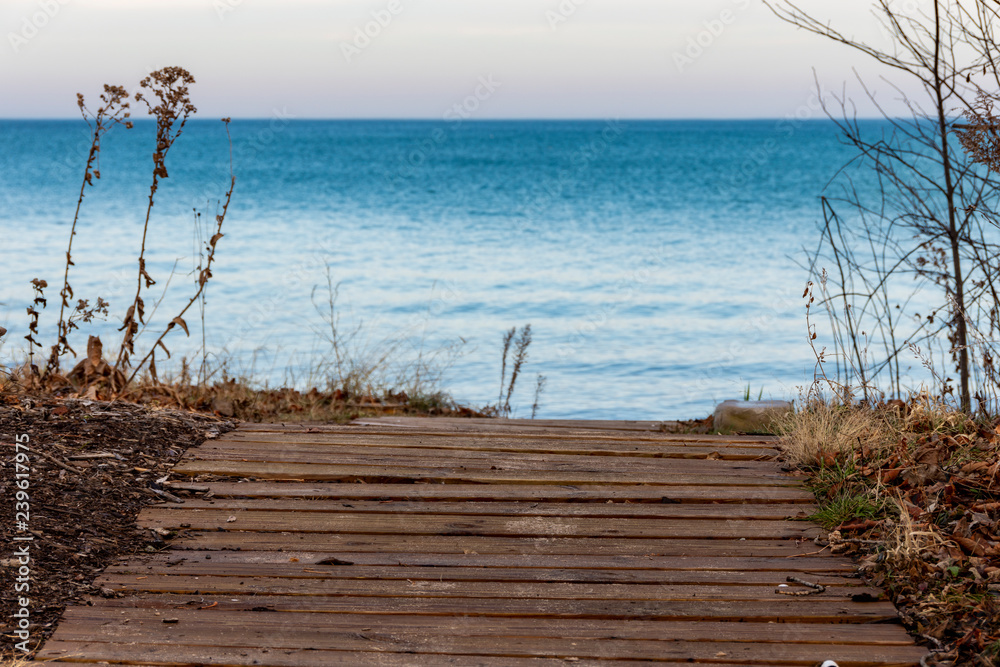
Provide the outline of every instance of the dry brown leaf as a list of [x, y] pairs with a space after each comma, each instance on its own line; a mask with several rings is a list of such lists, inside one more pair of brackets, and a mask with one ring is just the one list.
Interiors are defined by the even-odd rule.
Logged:
[[96, 369], [102, 361], [103, 357], [103, 346], [101, 340], [96, 336], [89, 336], [87, 348], [87, 358], [90, 364], [91, 368]]

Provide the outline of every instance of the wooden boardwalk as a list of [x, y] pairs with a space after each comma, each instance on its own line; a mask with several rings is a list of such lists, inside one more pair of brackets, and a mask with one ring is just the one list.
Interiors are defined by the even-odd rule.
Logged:
[[[767, 438], [665, 435], [648, 422], [514, 422], [388, 418], [345, 426], [248, 425], [188, 452], [173, 477], [210, 488], [211, 492], [144, 510], [140, 525], [180, 531], [166, 551], [111, 567], [97, 583], [122, 595], [71, 608], [37, 659], [137, 665], [414, 666], [548, 667], [558, 665], [815, 665], [828, 658], [847, 665], [916, 665], [924, 654], [899, 626], [894, 607], [854, 577], [850, 560], [831, 556], [811, 541], [823, 531], [803, 519], [813, 510], [812, 496], [770, 459], [776, 452]], [[775, 592], [791, 575], [827, 587], [819, 594], [789, 596]]]

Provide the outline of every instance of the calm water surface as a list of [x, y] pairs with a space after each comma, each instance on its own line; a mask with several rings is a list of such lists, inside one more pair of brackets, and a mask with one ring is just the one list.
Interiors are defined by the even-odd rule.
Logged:
[[[521, 122], [289, 121], [233, 121], [236, 187], [208, 296], [206, 335], [209, 350], [273, 383], [303, 378], [310, 361], [325, 353], [317, 332], [324, 328], [313, 302], [325, 300], [326, 270], [339, 285], [338, 304], [342, 332], [361, 326], [364, 340], [401, 339], [404, 357], [462, 340], [464, 354], [448, 369], [442, 385], [461, 401], [480, 405], [497, 399], [502, 331], [530, 322], [535, 334], [523, 384], [515, 396], [517, 415], [528, 415], [536, 373], [548, 377], [539, 417], [667, 419], [705, 416], [717, 400], [739, 397], [747, 387], [766, 398], [792, 397], [811, 378], [813, 362], [806, 338], [801, 295], [807, 276], [797, 263], [818, 238], [819, 194], [850, 155], [829, 123], [819, 121]], [[12, 331], [0, 353], [7, 364], [23, 355], [19, 338], [26, 333], [30, 278], [61, 281], [62, 261], [89, 138], [81, 121], [0, 121], [0, 236], [4, 254], [0, 323]], [[118, 315], [130, 298], [148, 183], [153, 126], [142, 121], [130, 132], [117, 128], [106, 138], [96, 187], [88, 189], [75, 246], [72, 282], [78, 298], [105, 297]], [[150, 305], [170, 277], [170, 290], [153, 319], [162, 324], [193, 289], [192, 254], [199, 246], [193, 208], [212, 214], [228, 180], [229, 154], [222, 123], [211, 121], [193, 121], [167, 157], [170, 176], [159, 192], [152, 219], [150, 271], [159, 281], [145, 301]], [[200, 325], [188, 340], [178, 331], [170, 346], [175, 358], [198, 353]], [[114, 321], [95, 326], [106, 344], [117, 336]], [[48, 311], [42, 321], [45, 340], [55, 316]]]

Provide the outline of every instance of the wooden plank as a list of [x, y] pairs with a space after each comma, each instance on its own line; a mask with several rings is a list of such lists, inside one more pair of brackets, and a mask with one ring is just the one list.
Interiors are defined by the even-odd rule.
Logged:
[[318, 429], [275, 430], [257, 425], [245, 425], [211, 440], [245, 439], [267, 441], [293, 442], [313, 440], [324, 441], [340, 441], [353, 444], [379, 443], [392, 446], [396, 443], [414, 443], [426, 441], [443, 445], [449, 443], [463, 447], [494, 446], [515, 446], [531, 448], [537, 446], [557, 446], [561, 444], [593, 445], [682, 447], [688, 445], [731, 447], [779, 448], [780, 439], [772, 437], [757, 437], [751, 438], [708, 435], [683, 436], [613, 431], [560, 431], [530, 433], [495, 431], [455, 431], [448, 429], [429, 429], [361, 428], [354, 426], [340, 426]]
[[254, 648], [265, 645], [274, 650], [296, 649], [305, 645], [314, 650], [463, 655], [576, 657], [616, 659], [624, 656], [646, 659], [701, 659], [724, 657], [758, 663], [764, 660], [806, 660], [816, 655], [829, 655], [845, 661], [871, 660], [880, 663], [890, 660], [918, 660], [927, 652], [912, 646], [879, 643], [859, 645], [842, 641], [804, 643], [795, 641], [795, 629], [783, 628], [771, 632], [771, 641], [761, 643], [751, 636], [741, 641], [712, 637], [696, 629], [698, 624], [660, 625], [659, 636], [641, 639], [619, 637], [613, 625], [595, 638], [571, 631], [569, 636], [548, 635], [517, 635], [447, 633], [412, 631], [390, 631], [378, 626], [360, 631], [351, 628], [307, 627], [286, 618], [278, 628], [255, 623], [249, 626], [235, 622], [207, 622], [199, 618], [181, 617], [178, 613], [176, 623], [164, 624], [161, 619], [133, 622], [129, 619], [80, 619], [66, 635], [64, 641], [126, 642], [136, 648], [148, 645], [224, 646], [231, 648]]
[[[361, 426], [388, 428], [405, 428], [409, 427], [424, 428], [440, 431], [456, 431], [467, 430], [477, 432], [499, 431], [503, 432], [524, 433], [543, 431], [613, 431], [628, 432], [641, 431], [659, 433], [664, 422], [624, 420], [537, 420], [481, 418], [414, 417], [406, 416], [386, 416], [358, 419], [346, 427]], [[327, 425], [316, 423], [312, 424], [247, 424], [249, 428], [260, 428], [280, 430], [289, 429], [306, 429], [345, 428], [346, 425]]]
[[640, 431], [648, 431], [659, 432], [665, 422], [659, 421], [631, 420], [539, 420], [483, 418], [433, 418], [402, 416], [387, 416], [354, 420], [359, 423], [400, 426], [424, 426], [432, 424], [435, 429], [448, 429], [467, 428], [480, 432], [491, 429], [523, 432], [549, 429]]
[[565, 569], [435, 566], [336, 566], [312, 563], [291, 562], [289, 557], [277, 563], [236, 563], [217, 560], [190, 560], [168, 567], [161, 563], [145, 565], [134, 564], [109, 566], [103, 574], [117, 576], [119, 581], [140, 581], [153, 572], [172, 577], [237, 577], [244, 581], [251, 577], [294, 579], [346, 579], [392, 581], [401, 581], [548, 582], [619, 584], [631, 583], [685, 585], [712, 584], [734, 586], [743, 584], [766, 585], [773, 588], [785, 583], [788, 576], [805, 577], [813, 583], [844, 588], [864, 586], [859, 580], [835, 574], [813, 573], [809, 575], [793, 569], [760, 571], [716, 570], [641, 570]]
[[434, 458], [401, 455], [387, 456], [317, 452], [311, 453], [282, 448], [250, 450], [201, 450], [185, 457], [184, 461], [227, 461], [334, 466], [357, 466], [386, 468], [389, 472], [379, 472], [380, 475], [398, 475], [397, 470], [408, 476], [407, 470], [520, 471], [565, 474], [588, 473], [612, 473], [629, 476], [636, 474], [657, 476], [726, 475], [784, 480], [789, 476], [771, 462], [747, 461], [716, 461], [676, 458], [669, 459], [655, 458], [642, 459], [609, 457], [531, 455], [518, 453], [497, 453], [491, 456]]
[[[99, 576], [97, 585], [123, 591], [183, 594], [189, 595], [197, 593], [238, 595], [247, 593], [288, 596], [378, 597], [398, 599], [407, 598], [483, 598], [497, 601], [507, 599], [553, 600], [630, 600], [683, 601], [732, 600], [767, 601], [779, 607], [787, 597], [776, 593], [774, 584], [746, 584], [702, 583], [693, 585], [644, 583], [632, 582], [628, 584], [555, 582], [406, 580], [298, 579], [281, 577], [175, 576], [152, 572], [141, 576], [108, 573]], [[849, 599], [854, 595], [878, 596], [878, 590], [857, 585], [843, 586], [831, 585], [822, 593], [811, 597], [817, 600]]]
[[797, 597], [781, 596], [780, 600], [769, 601], [747, 600], [684, 600], [514, 599], [462, 598], [459, 606], [455, 598], [429, 597], [410, 597], [284, 596], [257, 593], [245, 589], [239, 592], [220, 595], [201, 593], [193, 595], [147, 593], [139, 596], [94, 601], [95, 605], [117, 608], [121, 610], [141, 608], [167, 610], [210, 606], [217, 611], [241, 611], [258, 613], [266, 611], [398, 615], [465, 616], [551, 618], [634, 619], [652, 621], [692, 621], [786, 623], [870, 623], [898, 621], [895, 607], [889, 602], [856, 603], [846, 600], [809, 596]]
[[157, 508], [180, 512], [196, 510], [293, 512], [300, 514], [350, 513], [407, 515], [446, 514], [509, 516], [552, 516], [606, 518], [645, 518], [714, 520], [743, 519], [766, 520], [805, 519], [819, 508], [815, 505], [795, 504], [597, 503], [475, 502], [366, 501], [275, 499], [220, 499], [204, 500], [192, 499], [181, 504], [171, 503]]
[[[648, 466], [678, 470], [677, 466], [685, 461], [692, 470], [708, 467], [715, 469], [716, 465], [705, 466], [707, 461], [725, 461], [736, 464], [771, 463], [774, 456], [769, 450], [753, 451], [741, 448], [735, 452], [720, 452], [718, 448], [700, 448], [689, 450], [674, 448], [670, 451], [643, 452], [589, 451], [578, 448], [568, 451], [541, 451], [518, 449], [467, 449], [424, 446], [398, 447], [346, 445], [315, 442], [301, 443], [272, 443], [226, 440], [202, 446], [194, 454], [199, 458], [211, 457], [217, 459], [227, 456], [237, 459], [276, 461], [309, 461], [319, 463], [332, 460], [344, 463], [382, 463], [388, 461], [416, 461], [423, 465], [430, 463], [470, 465], [477, 461], [491, 463], [535, 462], [544, 464], [567, 463], [577, 465], [616, 465], [620, 467]], [[748, 469], [758, 469], [752, 465]]]
[[[700, 438], [776, 440], [772, 435], [715, 435], [667, 432], [672, 422], [619, 420], [539, 420], [476, 418], [435, 418], [404, 416], [384, 416], [356, 420], [347, 427], [377, 428], [406, 430], [423, 429], [444, 432], [500, 433], [528, 435], [538, 433], [569, 433], [576, 434], [599, 433], [612, 433], [627, 437], [648, 436], [683, 439]], [[295, 429], [293, 425], [266, 425], [284, 429]], [[311, 429], [324, 427], [313, 424], [299, 426]], [[254, 424], [247, 427], [256, 428], [264, 425]]]
[[572, 436], [558, 435], [536, 436], [509, 436], [501, 434], [468, 434], [411, 432], [389, 434], [376, 432], [285, 433], [247, 432], [238, 429], [209, 442], [218, 443], [232, 442], [250, 444], [272, 445], [288, 443], [351, 446], [361, 450], [371, 447], [384, 447], [414, 449], [428, 448], [478, 451], [579, 452], [596, 455], [654, 456], [703, 450], [736, 453], [755, 454], [780, 451], [777, 441], [698, 439], [675, 440], [652, 437], [621, 437], [598, 435]]
[[800, 522], [732, 519], [723, 521], [705, 520], [621, 518], [610, 521], [599, 518], [552, 516], [503, 517], [466, 515], [408, 515], [329, 513], [322, 514], [273, 511], [177, 510], [152, 507], [142, 513], [138, 521], [140, 526], [150, 528], [205, 530], [236, 530], [262, 532], [331, 533], [483, 536], [645, 538], [704, 538], [786, 539], [819, 537], [824, 532], [812, 523]]
[[[799, 519], [816, 508], [811, 494], [774, 462], [752, 460], [775, 453], [775, 439], [663, 435], [654, 424], [403, 419], [366, 426], [246, 426], [192, 451], [175, 471], [229, 477], [227, 481], [195, 480], [215, 496], [143, 510], [141, 525], [180, 530], [164, 553], [120, 563], [106, 570], [95, 584], [126, 594], [71, 609], [44, 657], [80, 652], [79, 660], [157, 665], [457, 665], [642, 664], [813, 665], [827, 658], [849, 665], [915, 664], [925, 654], [903, 633], [891, 603], [864, 601], [880, 594], [854, 577], [851, 562], [831, 556], [808, 539], [824, 531]], [[827, 586], [821, 594], [791, 597], [775, 590], [790, 575]]]
[[240, 426], [238, 432], [297, 433], [331, 433], [346, 432], [397, 435], [415, 434], [466, 435], [474, 437], [605, 437], [686, 441], [761, 442], [777, 442], [777, 437], [766, 435], [725, 435], [664, 432], [659, 427], [659, 422], [631, 423], [624, 421], [611, 421], [561, 420], [554, 422], [538, 420], [460, 419], [436, 418], [391, 417], [387, 418], [358, 420], [346, 425], [310, 423], [280, 424], [246, 423]]
[[722, 459], [737, 459], [775, 456], [779, 451], [770, 443], [756, 443], [649, 441], [584, 438], [576, 439], [554, 438], [459, 438], [451, 436], [422, 435], [391, 436], [385, 435], [321, 434], [277, 434], [243, 433], [236, 431], [210, 442], [214, 445], [235, 444], [264, 448], [290, 445], [350, 448], [354, 451], [367, 451], [380, 448], [408, 450], [414, 452], [426, 450], [465, 452], [519, 452], [554, 453], [599, 456], [617, 456], [638, 458], [701, 457], [716, 453]]
[[[145, 632], [129, 632], [132, 628], [124, 627], [122, 634], [139, 659], [149, 659], [148, 647], [163, 647], [175, 652], [180, 646], [223, 648], [254, 649], [264, 640], [268, 643], [272, 652], [295, 651], [302, 645], [296, 642], [313, 641], [312, 651], [341, 651], [427, 655], [466, 655], [501, 657], [533, 657], [615, 659], [625, 656], [636, 659], [714, 661], [724, 657], [727, 663], [815, 665], [817, 656], [844, 664], [880, 665], [889, 664], [914, 664], [927, 654], [927, 650], [912, 646], [898, 646], [827, 644], [804, 645], [789, 643], [727, 642], [719, 641], [672, 641], [664, 642], [621, 639], [553, 638], [429, 636], [418, 634], [386, 635], [375, 630], [367, 633], [301, 632], [290, 626], [281, 631], [237, 628], [213, 641], [192, 624], [190, 628], [177, 624], [167, 627], [163, 623], [150, 625], [149, 630], [159, 625], [153, 637], [147, 637]], [[93, 640], [80, 632], [68, 633], [67, 640], [81, 643]], [[116, 628], [105, 626], [96, 629], [106, 638]]]
[[221, 498], [294, 498], [358, 500], [513, 501], [555, 502], [595, 502], [620, 501], [661, 503], [665, 500], [673, 503], [698, 502], [727, 503], [815, 503], [815, 496], [805, 488], [766, 486], [756, 487], [692, 486], [614, 485], [550, 485], [513, 484], [507, 485], [470, 484], [432, 484], [428, 483], [406, 484], [361, 484], [273, 482], [205, 482], [215, 496]]
[[186, 459], [173, 469], [175, 473], [191, 475], [208, 474], [264, 479], [315, 481], [396, 480], [450, 480], [474, 483], [585, 484], [644, 484], [668, 486], [684, 485], [745, 486], [794, 486], [800, 484], [805, 478], [779, 474], [746, 474], [741, 476], [721, 474], [691, 474], [678, 477], [667, 476], [661, 473], [637, 471], [626, 476], [619, 472], [583, 472], [571, 471], [561, 472], [505, 470], [465, 470], [461, 469], [352, 465], [320, 465], [304, 463], [274, 463], [231, 461], [203, 461]]
[[[35, 659], [55, 662], [57, 664], [95, 662], [156, 667], [190, 667], [208, 665], [223, 667], [250, 665], [257, 667], [416, 667], [413, 654], [345, 651], [327, 651], [308, 649], [288, 649], [277, 651], [265, 648], [233, 648], [222, 646], [173, 646], [149, 645], [135, 646], [83, 641], [48, 641]], [[562, 659], [468, 656], [424, 654], [419, 657], [419, 666], [427, 667], [566, 667], [567, 662]], [[607, 667], [603, 661], [580, 660], [572, 663], [576, 667]], [[655, 661], [656, 666], [671, 667], [670, 663]], [[674, 663], [673, 667], [681, 667], [682, 663]]]
[[569, 455], [551, 453], [446, 451], [440, 456], [426, 456], [424, 452], [405, 451], [389, 455], [380, 455], [375, 451], [328, 451], [325, 445], [312, 445], [306, 448], [287, 445], [276, 447], [245, 447], [232, 442], [198, 448], [188, 453], [186, 460], [270, 461], [281, 463], [306, 463], [332, 465], [384, 466], [407, 468], [462, 468], [476, 470], [487, 469], [590, 472], [601, 471], [657, 473], [674, 475], [705, 474], [761, 475], [780, 478], [788, 477], [775, 462], [768, 461], [753, 461], [713, 460], [689, 458], [635, 457]]
[[[456, 635], [486, 637], [505, 636], [571, 638], [609, 638], [672, 641], [684, 640], [755, 641], [762, 643], [835, 644], [898, 646], [912, 646], [912, 640], [901, 626], [885, 624], [868, 625], [789, 623], [777, 628], [768, 623], [674, 622], [658, 622], [642, 620], [521, 618], [446, 616], [366, 615], [340, 614], [332, 619], [330, 614], [301, 613], [294, 616], [294, 629], [302, 631], [329, 632], [333, 627], [338, 632], [417, 633], [432, 635]], [[193, 625], [225, 635], [233, 628], [249, 628], [272, 631], [289, 623], [288, 613], [278, 612], [257, 612], [252, 615], [199, 609], [179, 609], [169, 613], [183, 625]], [[75, 607], [67, 610], [66, 618], [93, 627], [95, 640], [102, 626], [137, 632], [137, 625], [150, 624], [163, 628], [163, 614], [151, 609], [135, 609], [123, 616], [118, 608], [96, 607]], [[303, 645], [321, 647], [311, 642]]]
[[[630, 572], [637, 570], [711, 572], [783, 572], [838, 574], [854, 574], [855, 568], [849, 560], [839, 557], [790, 558], [786, 557], [631, 556], [618, 554], [607, 556], [583, 555], [554, 555], [529, 553], [507, 554], [476, 554], [408, 553], [385, 550], [367, 553], [342, 554], [341, 560], [353, 563], [353, 567], [415, 568], [424, 567], [437, 572], [459, 568], [485, 568], [561, 570], [593, 569]], [[243, 564], [262, 566], [297, 563], [307, 568], [332, 556], [327, 551], [266, 551], [170, 550], [143, 560], [112, 566], [122, 568], [160, 568], [160, 572], [189, 571], [211, 563], [226, 568], [238, 568]]]
[[169, 543], [173, 549], [213, 549], [295, 551], [301, 550], [336, 554], [359, 553], [395, 553], [402, 552], [436, 554], [499, 554], [624, 556], [757, 557], [798, 557], [821, 550], [810, 541], [798, 542], [794, 540], [688, 539], [645, 539], [611, 540], [602, 538], [532, 537], [484, 537], [464, 535], [441, 536], [429, 535], [367, 535], [301, 533], [292, 534], [222, 531], [183, 533]]

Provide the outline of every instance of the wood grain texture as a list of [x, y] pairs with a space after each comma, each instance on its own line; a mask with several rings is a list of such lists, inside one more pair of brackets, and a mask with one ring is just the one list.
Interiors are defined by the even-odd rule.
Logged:
[[[893, 606], [855, 576], [850, 560], [833, 556], [811, 541], [823, 532], [806, 519], [816, 509], [812, 495], [774, 460], [777, 444], [770, 438], [666, 435], [658, 422], [554, 422], [403, 418], [391, 417], [350, 425], [248, 425], [187, 452], [172, 479], [197, 491], [183, 502], [149, 507], [139, 518], [140, 526], [172, 533], [165, 551], [115, 564], [96, 583], [114, 595], [69, 608], [55, 635], [36, 657], [58, 663], [106, 663], [171, 667], [198, 665], [305, 667], [338, 665], [528, 667], [630, 664], [814, 665], [828, 658], [849, 665], [916, 665], [925, 653], [901, 629]], [[821, 594], [790, 598], [775, 591], [790, 575], [827, 586]]]

